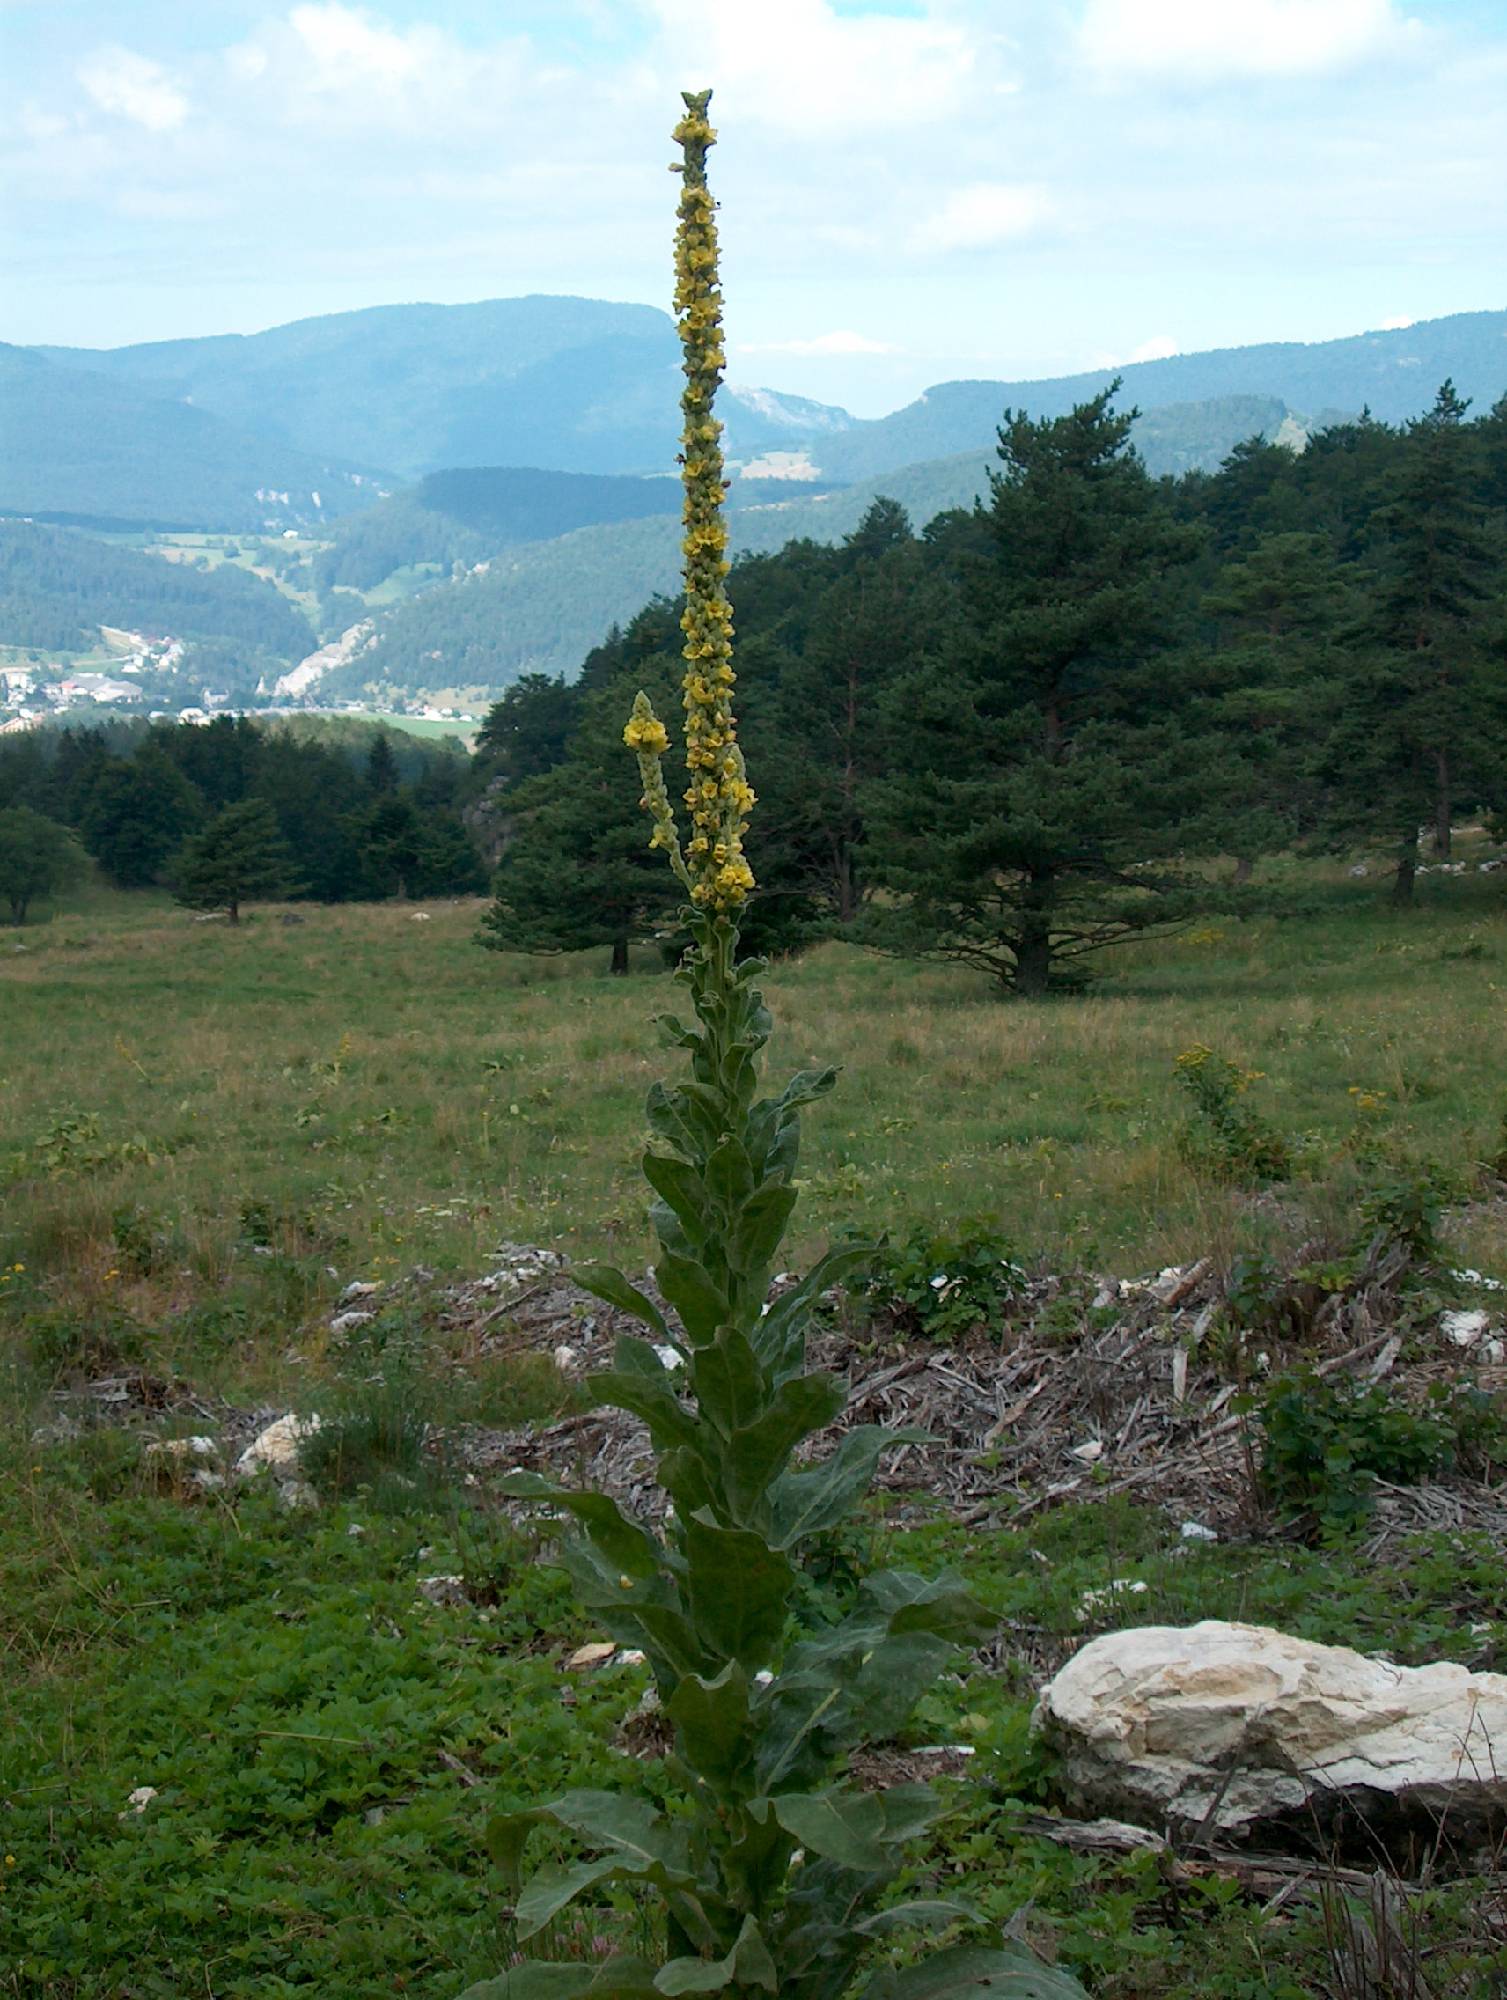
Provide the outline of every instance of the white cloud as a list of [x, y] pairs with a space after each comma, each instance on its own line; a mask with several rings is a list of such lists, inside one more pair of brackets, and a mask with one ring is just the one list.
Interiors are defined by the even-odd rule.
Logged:
[[893, 345], [850, 330], [835, 330], [818, 336], [759, 343], [740, 343], [737, 351], [746, 354], [781, 354], [808, 357], [894, 354], [898, 351]]
[[1346, 67], [1391, 48], [1414, 26], [1398, 15], [1393, 0], [1088, 0], [1077, 35], [1080, 51], [1094, 68], [1117, 77], [1159, 76], [1202, 81], [1244, 76], [1295, 76], [1322, 73]]
[[1388, 317], [1380, 321], [1378, 330], [1404, 330], [1415, 324], [1415, 317], [1408, 315]]
[[952, 191], [941, 206], [913, 232], [912, 245], [918, 249], [946, 251], [990, 248], [1033, 233], [1051, 215], [1051, 203], [1042, 189], [1028, 185], [980, 181]]
[[315, 87], [394, 86], [419, 75], [435, 52], [433, 36], [420, 29], [408, 37], [373, 22], [364, 12], [332, 1], [294, 6], [288, 21], [314, 68], [308, 79]]
[[189, 114], [189, 100], [157, 62], [120, 46], [100, 50], [78, 70], [78, 80], [87, 94], [100, 109], [121, 116], [149, 131], [163, 133], [180, 128]]
[[1176, 355], [1181, 351], [1178, 344], [1171, 336], [1159, 335], [1145, 340], [1133, 349], [1125, 358], [1127, 362], [1135, 363], [1169, 358]]
[[801, 132], [807, 144], [841, 134], [914, 126], [946, 116], [966, 92], [974, 71], [975, 47], [964, 27], [924, 16], [840, 15], [824, 0], [648, 0], [659, 22], [669, 73], [716, 83], [716, 113]]

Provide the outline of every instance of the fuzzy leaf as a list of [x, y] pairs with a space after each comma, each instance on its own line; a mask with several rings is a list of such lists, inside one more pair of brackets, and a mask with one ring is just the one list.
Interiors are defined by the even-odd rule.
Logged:
[[885, 1845], [885, 1814], [877, 1796], [830, 1789], [819, 1793], [776, 1796], [771, 1802], [779, 1823], [809, 1851], [860, 1873], [881, 1874], [893, 1867], [897, 1856]]
[[603, 1493], [564, 1488], [538, 1475], [524, 1472], [507, 1475], [494, 1489], [504, 1497], [542, 1499], [569, 1512], [581, 1523], [593, 1543], [616, 1568], [639, 1577], [656, 1574], [663, 1553], [645, 1530], [624, 1516], [616, 1503]]
[[679, 1316], [693, 1344], [702, 1345], [711, 1340], [718, 1325], [730, 1321], [732, 1315], [728, 1299], [697, 1261], [664, 1251], [655, 1262], [655, 1275], [663, 1295]]
[[959, 1644], [978, 1644], [988, 1637], [998, 1621], [957, 1578], [945, 1575], [931, 1579], [912, 1572], [893, 1570], [875, 1572], [864, 1580], [860, 1595], [886, 1615], [890, 1633], [927, 1632]]
[[1083, 1986], [1069, 1974], [1045, 1965], [1022, 1945], [993, 1950], [959, 1945], [932, 1956], [919, 1965], [882, 1975], [865, 1988], [862, 2000], [1088, 2000]]
[[708, 1159], [706, 1170], [706, 1190], [726, 1212], [734, 1212], [748, 1200], [754, 1189], [754, 1177], [751, 1163], [742, 1141], [732, 1133], [722, 1137]]
[[695, 1168], [683, 1160], [648, 1151], [643, 1157], [642, 1168], [645, 1178], [678, 1220], [689, 1242], [700, 1243], [708, 1235], [708, 1187]]
[[729, 1785], [748, 1756], [749, 1689], [746, 1671], [733, 1660], [710, 1682], [697, 1675], [686, 1675], [665, 1704], [665, 1711], [680, 1733], [683, 1752], [689, 1765], [717, 1792]]
[[746, 1336], [734, 1327], [720, 1326], [712, 1343], [694, 1350], [689, 1372], [697, 1400], [705, 1417], [726, 1437], [748, 1422], [762, 1404], [764, 1387], [758, 1360]]
[[818, 1100], [834, 1088], [839, 1076], [838, 1067], [828, 1066], [820, 1069], [810, 1069], [797, 1072], [790, 1080], [775, 1102], [780, 1111], [790, 1111]]
[[663, 1995], [719, 1992], [733, 1986], [746, 1990], [755, 1986], [775, 1995], [779, 1991], [778, 1972], [755, 1918], [748, 1916], [730, 1952], [720, 1961], [689, 1958], [672, 1959], [659, 1973], [654, 1984]]
[[959, 1921], [978, 1922], [978, 1912], [968, 1904], [942, 1899], [917, 1899], [894, 1905], [855, 1922], [854, 1929], [864, 1936], [879, 1936], [896, 1929], [937, 1929]]
[[924, 1441], [927, 1434], [915, 1429], [891, 1429], [868, 1424], [846, 1432], [835, 1451], [814, 1467], [782, 1473], [772, 1486], [770, 1494], [776, 1545], [788, 1549], [806, 1536], [823, 1532], [842, 1521], [869, 1487], [879, 1459], [887, 1449], [902, 1443]]
[[663, 1315], [657, 1306], [620, 1271], [605, 1264], [586, 1262], [570, 1266], [569, 1278], [582, 1289], [650, 1326], [662, 1341], [668, 1342], [671, 1337]]
[[602, 1881], [627, 1874], [640, 1875], [646, 1871], [614, 1853], [584, 1861], [540, 1868], [516, 1898], [517, 1933], [520, 1940], [533, 1936], [578, 1895]]
[[794, 1584], [794, 1572], [782, 1554], [769, 1548], [760, 1535], [743, 1529], [724, 1529], [693, 1518], [685, 1523], [686, 1551], [690, 1562], [687, 1596], [692, 1623], [711, 1649], [724, 1658], [737, 1661], [749, 1672], [759, 1671], [777, 1656], [783, 1636], [787, 1601]]
[[836, 1283], [845, 1275], [871, 1262], [876, 1253], [873, 1247], [853, 1245], [829, 1251], [798, 1283], [771, 1305], [768, 1313], [764, 1315], [754, 1336], [756, 1347], [762, 1357], [772, 1358], [787, 1352], [787, 1335], [802, 1333], [813, 1306], [824, 1290]]
[[746, 1275], [756, 1276], [768, 1268], [781, 1241], [798, 1197], [794, 1189], [782, 1183], [767, 1183], [744, 1202], [734, 1227], [728, 1251], [729, 1260], [734, 1269]]
[[795, 1445], [826, 1426], [843, 1406], [847, 1396], [842, 1386], [832, 1375], [812, 1374], [782, 1382], [763, 1414], [755, 1422], [737, 1431], [730, 1441], [725, 1472], [727, 1490], [736, 1507], [748, 1509], [760, 1500], [784, 1467]]
[[540, 1815], [533, 1810], [493, 1816], [487, 1823], [484, 1838], [489, 1854], [501, 1873], [508, 1893], [516, 1895], [520, 1886], [522, 1856], [530, 1833], [539, 1822]]

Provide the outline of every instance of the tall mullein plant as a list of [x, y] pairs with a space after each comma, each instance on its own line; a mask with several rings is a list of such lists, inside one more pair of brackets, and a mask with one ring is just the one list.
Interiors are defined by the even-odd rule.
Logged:
[[[681, 147], [676, 303], [684, 352], [684, 694], [689, 832], [683, 844], [661, 768], [669, 734], [640, 693], [624, 736], [637, 755], [651, 835], [686, 891], [691, 945], [682, 973], [695, 1026], [664, 1016], [665, 1039], [689, 1058], [689, 1077], [648, 1096], [655, 1280], [667, 1312], [613, 1268], [576, 1267], [578, 1282], [645, 1328], [617, 1341], [613, 1366], [587, 1383], [596, 1402], [629, 1411], [648, 1426], [668, 1507], [662, 1532], [626, 1515], [610, 1497], [516, 1474], [503, 1487], [573, 1518], [562, 1552], [584, 1602], [615, 1641], [645, 1652], [675, 1741], [666, 1766], [678, 1794], [666, 1810], [632, 1794], [582, 1790], [491, 1822], [487, 1839], [514, 1900], [519, 1937], [535, 1935], [575, 1899], [624, 1882], [656, 1894], [664, 1912], [661, 1962], [623, 1954], [594, 1965], [529, 1961], [471, 1989], [466, 2000], [564, 2000], [752, 1991], [800, 2000], [838, 2000], [855, 1986], [865, 1954], [889, 1931], [969, 1922], [965, 1908], [936, 1900], [875, 1909], [914, 1840], [939, 1816], [939, 1801], [925, 1784], [860, 1792], [843, 1773], [856, 1746], [895, 1734], [923, 1690], [989, 1622], [961, 1585], [894, 1570], [869, 1575], [845, 1614], [814, 1630], [793, 1630], [791, 1611], [803, 1551], [862, 1502], [882, 1452], [908, 1434], [857, 1426], [820, 1460], [797, 1461], [798, 1448], [840, 1414], [846, 1394], [834, 1376], [806, 1370], [807, 1321], [822, 1291], [866, 1254], [839, 1249], [771, 1303], [770, 1275], [794, 1205], [799, 1109], [833, 1087], [835, 1070], [801, 1072], [777, 1095], [757, 1096], [757, 1062], [772, 1025], [755, 984], [759, 963], [738, 960], [738, 916], [754, 884], [741, 844], [754, 802], [736, 739], [721, 436], [713, 405], [723, 366], [717, 240], [705, 164], [713, 139], [706, 92], [689, 95], [675, 136]], [[953, 1946], [867, 1984], [870, 2000], [963, 2000], [971, 1994], [1064, 2000], [1080, 1990], [1023, 1952]], [[565, 1836], [581, 1857], [522, 1878], [524, 1845], [539, 1826]]]

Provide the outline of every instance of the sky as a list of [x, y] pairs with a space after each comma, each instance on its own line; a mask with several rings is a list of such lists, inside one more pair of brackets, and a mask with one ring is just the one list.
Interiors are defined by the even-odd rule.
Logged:
[[1333, 337], [1507, 302], [1507, 0], [748, 0], [0, 0], [0, 256], [9, 275], [0, 339], [91, 346], [236, 331], [378, 304], [563, 293], [668, 306], [674, 184], [666, 174], [680, 89], [713, 85], [731, 377], [880, 415], [947, 378], [1028, 378], [1216, 346]]

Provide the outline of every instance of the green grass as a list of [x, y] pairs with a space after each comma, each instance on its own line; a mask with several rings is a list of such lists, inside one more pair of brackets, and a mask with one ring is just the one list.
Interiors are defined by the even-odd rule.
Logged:
[[[261, 1299], [284, 1335], [350, 1278], [384, 1279], [420, 1262], [444, 1273], [477, 1271], [499, 1239], [533, 1241], [640, 1262], [648, 1248], [638, 1167], [644, 1089], [663, 1065], [648, 1022], [675, 994], [647, 951], [626, 980], [604, 977], [605, 953], [558, 960], [497, 957], [472, 944], [480, 903], [363, 907], [262, 911], [238, 931], [195, 921], [162, 901], [95, 895], [92, 901], [10, 935], [0, 955], [7, 1037], [0, 1053], [0, 1153], [12, 1175], [0, 1224], [0, 1269], [19, 1262], [28, 1310], [125, 1313], [150, 1321], [158, 1348], [209, 1320], [231, 1344], [238, 1315], [260, 1343]], [[808, 1121], [800, 1252], [847, 1224], [873, 1231], [977, 1217], [998, 1228], [1026, 1263], [1128, 1272], [1263, 1244], [1289, 1227], [1283, 1210], [1190, 1166], [1178, 1142], [1188, 1111], [1173, 1074], [1177, 1053], [1201, 1041], [1262, 1074], [1249, 1101], [1318, 1162], [1307, 1199], [1342, 1237], [1353, 1232], [1357, 1181], [1345, 1149], [1361, 1133], [1465, 1175], [1500, 1142], [1507, 910], [1497, 877], [1426, 882], [1422, 908], [1394, 919], [1369, 885], [1322, 885], [1312, 917], [1215, 926], [1120, 957], [1093, 996], [1034, 1007], [1004, 1002], [976, 975], [825, 947], [769, 976], [782, 1067], [843, 1058], [839, 1092]], [[45, 1171], [46, 1135], [82, 1114], [122, 1159], [85, 1173]], [[1500, 1204], [1481, 1203], [1455, 1227], [1461, 1261], [1507, 1276], [1507, 1226]], [[117, 1241], [119, 1217], [163, 1246], [156, 1271], [128, 1270]], [[252, 1254], [246, 1218], [260, 1218], [276, 1267]]]
[[[282, 1995], [443, 2000], [504, 1965], [512, 1939], [480, 1841], [486, 1814], [582, 1783], [662, 1783], [610, 1740], [643, 1683], [632, 1669], [570, 1677], [561, 1662], [589, 1633], [559, 1578], [442, 1463], [420, 1463], [417, 1420], [510, 1423], [560, 1413], [572, 1397], [546, 1361], [482, 1358], [414, 1302], [335, 1346], [324, 1331], [333, 1298], [349, 1279], [476, 1273], [503, 1238], [644, 1261], [642, 1094], [666, 1066], [647, 1023], [675, 994], [647, 951], [626, 980], [607, 978], [604, 953], [563, 961], [497, 958], [470, 943], [480, 904], [262, 911], [238, 932], [194, 921], [162, 899], [95, 892], [0, 942], [0, 1172], [0, 1995], [19, 2000], [259, 2000]], [[974, 976], [828, 947], [770, 974], [779, 1068], [843, 1058], [841, 1090], [808, 1120], [800, 1256], [845, 1225], [900, 1234], [982, 1218], [1036, 1267], [1132, 1270], [1324, 1232], [1353, 1237], [1366, 1174], [1356, 1151], [1434, 1159], [1483, 1194], [1450, 1223], [1459, 1260], [1507, 1277], [1507, 1223], [1475, 1165], [1500, 1145], [1507, 912], [1499, 877], [1426, 880], [1420, 909], [1395, 919], [1371, 882], [1314, 881], [1309, 917], [1216, 926], [1109, 961], [1093, 995], [1034, 1008], [1002, 1001]], [[1187, 1547], [1162, 1512], [1115, 1502], [1043, 1512], [1017, 1531], [959, 1525], [939, 1500], [931, 1517], [870, 1518], [850, 1553], [958, 1566], [1004, 1620], [1005, 1666], [939, 1685], [910, 1740], [975, 1743], [969, 1783], [917, 1866], [1007, 1919], [1023, 1905], [1098, 2000], [1318, 2000], [1332, 1990], [1318, 1911], [1296, 1905], [1273, 1917], [1220, 1878], [1173, 1889], [1146, 1859], [1086, 1861], [1014, 1831], [1021, 1810], [1051, 1800], [1051, 1772], [1027, 1729], [1036, 1678], [1097, 1627], [1080, 1619], [1085, 1592], [1136, 1579], [1135, 1620], [1259, 1619], [1309, 1637], [1485, 1668], [1507, 1659], [1507, 1592], [1499, 1552], [1470, 1534], [1392, 1537], [1383, 1563], [1286, 1540]], [[151, 1478], [143, 1434], [210, 1427], [196, 1415], [34, 1442], [54, 1382], [125, 1365], [326, 1417], [318, 1513], [283, 1513], [261, 1492], [190, 1499]], [[1253, 1195], [1190, 1165], [1174, 1058], [1197, 1041], [1262, 1074], [1249, 1099], [1306, 1159], [1299, 1199]], [[1418, 1915], [1435, 1993], [1490, 2000], [1507, 1971], [1481, 1891], [1461, 1882], [1429, 1893]], [[620, 1902], [554, 1944], [580, 1956], [635, 1921]], [[434, 1572], [466, 1575], [473, 1602], [435, 1607], [415, 1587]], [[143, 1784], [158, 1794], [139, 1816], [125, 1802]]]

